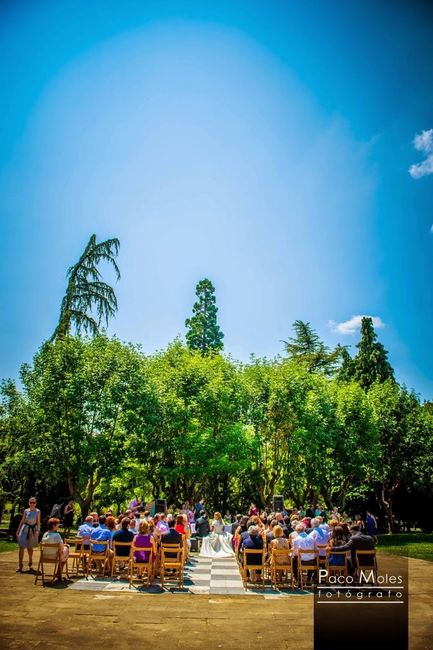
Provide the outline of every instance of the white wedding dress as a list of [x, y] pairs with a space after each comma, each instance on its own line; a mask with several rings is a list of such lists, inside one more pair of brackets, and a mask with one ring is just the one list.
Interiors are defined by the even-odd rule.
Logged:
[[217, 558], [225, 558], [234, 556], [234, 552], [231, 545], [232, 535], [224, 531], [224, 524], [218, 520], [214, 520], [211, 525], [212, 527], [212, 533], [207, 537], [203, 537], [200, 553], [200, 557]]

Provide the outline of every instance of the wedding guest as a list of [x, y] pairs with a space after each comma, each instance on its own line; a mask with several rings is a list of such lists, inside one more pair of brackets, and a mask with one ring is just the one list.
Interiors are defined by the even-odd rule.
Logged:
[[19, 566], [16, 572], [22, 572], [23, 566], [24, 551], [27, 549], [28, 555], [28, 565], [30, 570], [32, 567], [33, 549], [38, 545], [40, 528], [40, 510], [35, 507], [37, 502], [35, 497], [31, 497], [29, 500], [29, 508], [25, 509], [22, 518], [18, 527], [16, 535], [19, 546]]

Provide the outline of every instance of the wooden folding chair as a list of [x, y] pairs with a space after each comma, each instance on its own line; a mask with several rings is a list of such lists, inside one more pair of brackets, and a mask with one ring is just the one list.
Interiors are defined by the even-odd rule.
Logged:
[[[61, 570], [60, 543], [47, 543], [41, 542], [39, 546], [40, 552], [40, 556], [34, 585], [36, 585], [39, 578], [41, 576], [43, 586], [45, 583], [45, 565], [49, 565], [53, 566], [53, 574], [51, 580], [51, 585], [59, 575]], [[51, 550], [53, 551], [56, 549], [54, 554]]]
[[185, 563], [188, 559], [189, 553], [189, 547], [187, 541], [187, 537], [186, 533], [183, 533], [182, 536], [182, 544], [184, 557], [184, 561]]
[[375, 584], [377, 580], [377, 563], [376, 552], [373, 548], [372, 550], [355, 550], [355, 579], [359, 581], [361, 577], [361, 571], [367, 571], [368, 573], [373, 572], [373, 584]]
[[[310, 575], [310, 584], [312, 584], [311, 576], [315, 573], [318, 578], [319, 562], [318, 552], [313, 549], [298, 549], [298, 583], [301, 589], [304, 589], [308, 584], [308, 579]], [[310, 556], [313, 555], [314, 559], [310, 565], [310, 560], [303, 561], [303, 556]], [[304, 577], [304, 570], [308, 574]]]
[[[328, 582], [331, 575], [337, 575], [348, 576], [348, 557], [346, 551], [332, 551], [332, 548], [327, 550], [327, 554], [326, 563], [327, 578]], [[331, 563], [331, 556], [335, 558], [341, 558], [343, 562], [336, 564], [338, 563]]]
[[[152, 546], [146, 547], [136, 547], [132, 544], [129, 558], [128, 571], [129, 587], [131, 587], [135, 574], [135, 569], [138, 569], [138, 578], [142, 580], [143, 573], [146, 573], [147, 581], [149, 588], [152, 584], [153, 578], [153, 557], [152, 557], [154, 550]], [[144, 562], [140, 562], [135, 559], [135, 552], [148, 552], [148, 560]]]
[[[105, 574], [106, 569], [109, 562], [109, 541], [94, 541], [90, 540], [90, 548], [87, 560], [86, 571], [86, 579], [88, 579], [89, 573], [91, 573], [92, 568], [92, 564], [95, 563], [96, 571], [96, 575], [103, 577]], [[104, 546], [104, 551], [100, 552], [94, 550], [95, 546], [97, 547]], [[98, 571], [98, 563], [100, 567]]]
[[68, 559], [65, 565], [66, 574], [69, 579], [69, 560], [72, 559], [72, 573], [75, 569], [75, 575], [78, 576], [80, 568], [85, 572], [84, 552], [83, 539], [78, 537], [76, 538], [69, 538], [64, 540], [65, 544], [69, 545], [69, 554]]
[[[257, 583], [251, 580], [251, 571], [261, 572], [262, 589], [265, 590], [265, 580], [266, 562], [265, 549], [249, 549], [243, 548], [243, 561], [241, 567], [241, 575], [245, 591], [248, 589], [248, 583], [252, 584], [256, 586]], [[253, 557], [261, 556], [261, 562], [258, 564], [253, 562]]]
[[[294, 581], [293, 572], [292, 558], [289, 550], [271, 548], [270, 567], [270, 578], [272, 586], [276, 589], [278, 585], [282, 586], [285, 584], [289, 586], [289, 580], [291, 588], [293, 588]], [[283, 562], [278, 562], [279, 557]]]
[[[117, 564], [125, 563], [125, 568], [128, 569], [132, 544], [132, 542], [123, 542], [113, 541], [113, 554], [111, 558], [111, 577], [115, 576], [114, 575]], [[120, 548], [128, 548], [128, 555], [119, 555], [116, 551]]]
[[326, 552], [327, 548], [327, 544], [318, 544], [317, 543], [316, 548], [318, 552], [319, 566], [321, 568], [325, 568], [326, 566], [327, 556]]
[[184, 572], [184, 562], [183, 547], [178, 544], [167, 544], [161, 543], [160, 577], [161, 583], [161, 587], [163, 587], [167, 572], [171, 572], [168, 575], [168, 579], [177, 577], [179, 588], [183, 588]]

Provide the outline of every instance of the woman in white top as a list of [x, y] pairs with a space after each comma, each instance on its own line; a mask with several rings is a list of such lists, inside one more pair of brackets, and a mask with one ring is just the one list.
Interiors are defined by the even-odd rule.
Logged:
[[21, 572], [23, 568], [24, 551], [27, 547], [29, 562], [29, 569], [32, 568], [33, 549], [38, 545], [40, 526], [40, 510], [36, 508], [36, 498], [32, 496], [29, 500], [29, 508], [25, 510], [20, 523], [18, 527], [16, 535], [19, 546], [19, 566], [16, 572]]
[[59, 519], [55, 518], [49, 518], [47, 525], [47, 529], [42, 538], [42, 543], [49, 544], [57, 544], [59, 545], [58, 549], [54, 547], [44, 549], [44, 557], [50, 559], [54, 559], [59, 551], [60, 555], [60, 561], [59, 572], [56, 576], [61, 579], [63, 569], [68, 559], [69, 553], [69, 546], [64, 543], [62, 537], [58, 531], [58, 527], [60, 523]]
[[211, 527], [211, 533], [209, 537], [203, 537], [200, 553], [200, 556], [205, 557], [218, 558], [233, 557], [234, 553], [231, 545], [232, 535], [229, 533], [225, 532], [223, 519], [220, 512], [215, 512]]

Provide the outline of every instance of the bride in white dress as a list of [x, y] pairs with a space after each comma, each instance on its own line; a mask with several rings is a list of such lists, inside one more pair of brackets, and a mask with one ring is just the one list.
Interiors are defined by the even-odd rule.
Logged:
[[203, 537], [200, 553], [200, 557], [221, 558], [234, 557], [234, 552], [231, 545], [232, 539], [232, 535], [224, 531], [224, 523], [220, 513], [216, 511], [211, 526], [211, 534], [207, 537]]

